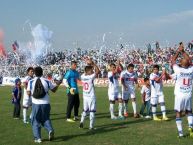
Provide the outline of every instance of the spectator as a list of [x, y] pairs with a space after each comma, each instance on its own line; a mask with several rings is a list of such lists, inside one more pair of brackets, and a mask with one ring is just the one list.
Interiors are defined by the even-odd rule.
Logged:
[[[50, 142], [54, 137], [54, 130], [51, 123], [50, 116], [50, 112], [51, 108], [50, 105], [50, 101], [48, 91], [50, 90], [53, 92], [55, 92], [60, 84], [60, 82], [57, 82], [57, 85], [52, 84], [51, 82], [46, 79], [42, 77], [43, 73], [43, 71], [41, 67], [36, 67], [34, 70], [35, 75], [36, 77], [34, 79], [29, 81], [28, 85], [27, 90], [28, 95], [32, 97], [32, 116], [31, 121], [34, 138], [36, 143], [40, 143], [42, 142], [41, 137], [41, 124], [48, 132]], [[44, 95], [42, 95], [42, 94], [37, 97], [36, 98], [34, 94], [39, 88], [41, 88], [42, 92], [44, 89]], [[38, 87], [37, 83], [39, 81], [42, 87], [36, 88]]]
[[21, 104], [20, 104], [22, 92], [21, 85], [21, 81], [18, 77], [15, 81], [15, 85], [12, 92], [12, 102], [14, 105], [13, 118], [15, 119], [19, 119], [20, 115]]

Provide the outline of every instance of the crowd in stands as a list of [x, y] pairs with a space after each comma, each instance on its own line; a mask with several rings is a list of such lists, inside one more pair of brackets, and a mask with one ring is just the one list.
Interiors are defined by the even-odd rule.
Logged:
[[[84, 70], [83, 69], [86, 63], [85, 63], [88, 58], [92, 58], [99, 66], [101, 70], [101, 73], [99, 77], [105, 78], [107, 75], [108, 67], [110, 63], [115, 63], [119, 59], [125, 68], [129, 63], [133, 63], [135, 66], [135, 70], [139, 77], [144, 77], [148, 75], [151, 70], [153, 64], [158, 64], [161, 66], [166, 68], [169, 73], [172, 73], [171, 64], [171, 59], [178, 46], [170, 47], [158, 47], [154, 48], [149, 47], [145, 49], [129, 48], [124, 48], [121, 44], [121, 47], [116, 49], [106, 49], [101, 51], [96, 49], [85, 49], [83, 50], [80, 48], [73, 50], [70, 49], [58, 52], [49, 52], [38, 57], [36, 64], [41, 65], [45, 71], [45, 75], [51, 76], [56, 73], [65, 73], [68, 68], [69, 70], [70, 63], [72, 59], [78, 61], [78, 70], [81, 74]], [[0, 66], [1, 64], [0, 72], [0, 76], [17, 76], [21, 77], [25, 76], [26, 68], [34, 63], [26, 63], [27, 56], [23, 53], [15, 52], [9, 52], [6, 59], [4, 58], [0, 58]], [[186, 50], [191, 57], [193, 53], [191, 48], [187, 45]]]

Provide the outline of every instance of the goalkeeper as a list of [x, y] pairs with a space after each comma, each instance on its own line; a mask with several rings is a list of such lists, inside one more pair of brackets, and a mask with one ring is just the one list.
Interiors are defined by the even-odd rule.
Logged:
[[[76, 71], [77, 66], [77, 62], [76, 61], [72, 61], [71, 63], [71, 67], [70, 70], [67, 71], [64, 77], [64, 78], [63, 82], [66, 87], [68, 99], [67, 110], [66, 114], [67, 122], [74, 122], [78, 120], [79, 120], [78, 117], [78, 111], [80, 103], [79, 94], [78, 88], [77, 81], [81, 79], [79, 79], [79, 75], [78, 71]], [[73, 108], [74, 106], [74, 119], [71, 119], [71, 112]]]

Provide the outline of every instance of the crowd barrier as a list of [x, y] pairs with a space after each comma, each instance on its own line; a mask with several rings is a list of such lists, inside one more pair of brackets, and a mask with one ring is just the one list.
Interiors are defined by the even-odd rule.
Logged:
[[3, 77], [2, 81], [2, 85], [11, 85], [11, 86], [15, 84], [15, 81], [16, 77]]
[[[97, 80], [96, 78], [94, 82], [95, 86], [100, 87], [104, 87], [108, 86], [108, 79], [106, 78], [97, 78]], [[164, 86], [174, 86], [175, 82], [174, 80], [164, 80], [163, 83]], [[143, 86], [144, 82], [143, 78], [138, 78], [138, 82], [141, 86], [142, 84]], [[120, 86], [121, 84], [120, 79], [119, 81]]]
[[[107, 87], [108, 85], [108, 79], [106, 78], [96, 78], [94, 82], [95, 86], [100, 87]], [[3, 77], [2, 85], [9, 85], [13, 86], [15, 83], [15, 81], [16, 77]], [[175, 82], [174, 80], [164, 80], [163, 83], [164, 86], [174, 86]], [[138, 78], [138, 83], [141, 85], [143, 85], [144, 81], [143, 82], [143, 78]], [[119, 80], [119, 84], [121, 84], [120, 82]], [[21, 80], [23, 79], [22, 77]]]

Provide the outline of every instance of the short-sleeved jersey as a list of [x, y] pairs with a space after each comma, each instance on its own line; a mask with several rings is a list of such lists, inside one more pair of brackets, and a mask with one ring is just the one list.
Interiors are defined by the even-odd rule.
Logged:
[[176, 64], [174, 64], [173, 67], [174, 72], [175, 76], [176, 83], [175, 84], [174, 94], [177, 95], [182, 94], [180, 93], [185, 94], [183, 93], [190, 94], [191, 96], [192, 92], [192, 88], [193, 74], [193, 66], [187, 67], [189, 68], [184, 68], [180, 67]]
[[158, 95], [163, 95], [163, 83], [161, 79], [159, 82], [157, 82], [155, 80], [155, 78], [158, 78], [162, 75], [160, 73], [156, 74], [155, 73], [151, 73], [150, 75], [150, 79], [151, 91], [151, 95], [152, 97], [156, 97]]
[[145, 101], [149, 101], [151, 96], [151, 89], [144, 85], [143, 85], [141, 90], [141, 94], [144, 94], [145, 92]]
[[45, 92], [47, 92], [45, 96], [43, 98], [37, 99], [33, 97], [33, 93], [35, 88], [36, 80], [37, 82], [37, 77], [33, 78], [35, 79], [30, 80], [28, 84], [27, 91], [30, 91], [31, 92], [32, 102], [32, 103], [37, 104], [49, 104], [50, 102], [49, 98], [48, 91], [53, 89], [55, 86], [48, 80], [42, 77], [40, 79], [42, 83], [43, 87], [44, 85]]
[[[33, 79], [33, 77], [27, 76], [22, 80], [22, 84], [23, 83], [27, 84], [25, 85], [28, 86], [28, 82]], [[24, 94], [23, 98], [24, 98], [28, 97], [26, 88], [24, 86], [24, 89], [23, 96]]]
[[[79, 73], [75, 70], [69, 69], [71, 70], [67, 71], [64, 77], [64, 79], [66, 79], [68, 83], [71, 88], [75, 88], [75, 93], [78, 93], [78, 88], [77, 81], [79, 78]], [[70, 91], [67, 87], [67, 93], [71, 92]]]
[[113, 93], [114, 92], [119, 92], [119, 84], [118, 77], [119, 79], [118, 73], [114, 73], [110, 71], [109, 73], [108, 71], [108, 91]]
[[95, 75], [96, 77], [95, 73], [91, 75], [87, 75], [83, 74], [81, 76], [81, 80], [83, 87], [83, 97], [86, 97], [95, 98], [95, 94], [94, 83]]
[[121, 79], [124, 81], [125, 85], [131, 88], [134, 88], [134, 84], [136, 80], [137, 82], [137, 76], [135, 72], [129, 72], [126, 70], [127, 71], [123, 71], [121, 74]]

